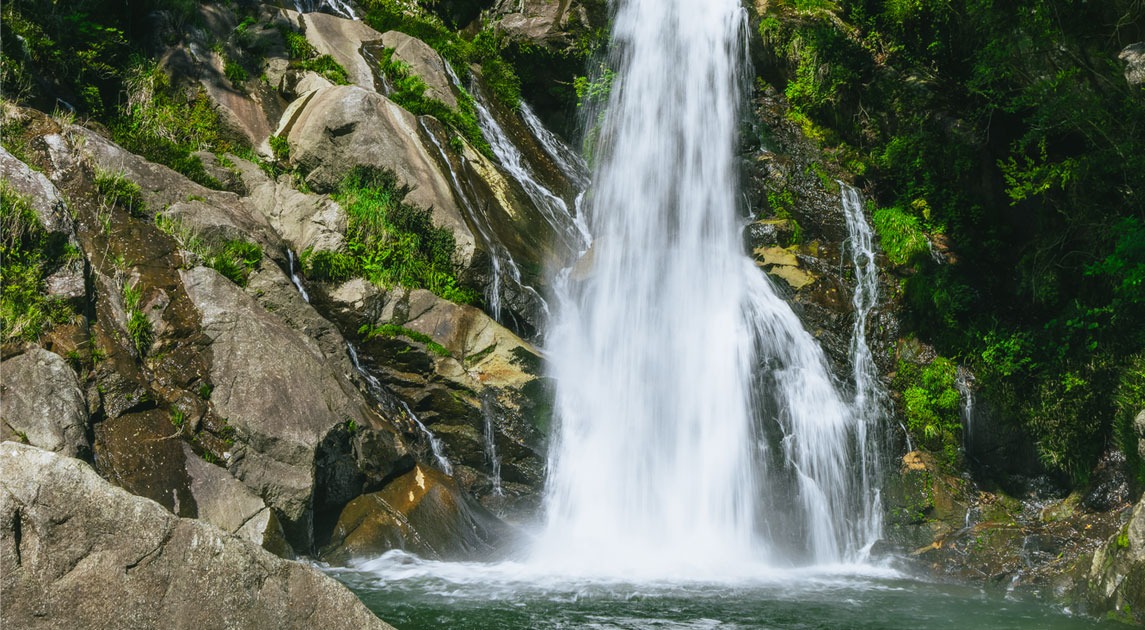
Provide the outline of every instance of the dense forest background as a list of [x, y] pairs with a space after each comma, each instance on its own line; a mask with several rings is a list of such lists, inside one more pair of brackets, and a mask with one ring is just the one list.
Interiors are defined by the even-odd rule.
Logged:
[[[873, 223], [899, 284], [907, 333], [937, 350], [939, 357], [900, 358], [895, 381], [908, 426], [922, 444], [956, 461], [961, 440], [955, 365], [972, 369], [981, 399], [997, 422], [1011, 422], [1029, 435], [1045, 468], [1074, 483], [1084, 483], [1099, 457], [1111, 447], [1122, 450], [1139, 483], [1145, 483], [1145, 466], [1136, 448], [1132, 419], [1145, 405], [1145, 85], [1127, 81], [1120, 51], [1145, 38], [1145, 2], [1137, 0], [772, 0], [760, 17], [762, 80], [782, 89], [791, 106], [790, 115], [870, 193]], [[171, 85], [156, 69], [154, 32], [179, 33], [199, 19], [195, 1], [11, 0], [2, 8], [0, 78], [4, 98], [100, 123], [125, 147], [211, 185], [194, 151], [252, 151], [223, 131], [206, 98]], [[511, 106], [521, 94], [552, 112], [570, 112], [593, 83], [582, 77], [602, 42], [602, 33], [585, 28], [582, 37], [560, 49], [521, 45], [486, 32], [457, 35], [480, 3], [425, 3], [432, 12], [411, 18], [392, 0], [365, 0], [366, 20], [382, 31], [401, 23], [457, 65], [480, 60], [498, 97]], [[51, 311], [35, 301], [38, 259], [5, 257], [4, 320], [16, 322], [32, 308], [45, 312], [21, 334], [34, 334]], [[217, 44], [227, 57], [227, 77], [239, 83], [259, 73], [259, 45], [240, 24], [231, 39]], [[322, 71], [322, 61], [284, 33], [291, 59]], [[154, 29], [157, 18], [170, 28]]]

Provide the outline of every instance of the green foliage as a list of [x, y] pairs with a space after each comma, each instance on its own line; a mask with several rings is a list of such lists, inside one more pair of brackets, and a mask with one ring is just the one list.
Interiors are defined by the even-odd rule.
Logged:
[[108, 206], [115, 206], [127, 212], [132, 216], [140, 218], [147, 216], [147, 208], [142, 196], [142, 191], [139, 185], [127, 179], [122, 172], [109, 172], [97, 170], [94, 181], [96, 189], [103, 199], [103, 203]]
[[503, 53], [507, 43], [501, 35], [489, 30], [481, 31], [470, 41], [449, 29], [438, 17], [421, 9], [417, 4], [404, 3], [400, 0], [366, 0], [360, 4], [366, 9], [365, 22], [380, 32], [395, 30], [417, 37], [439, 52], [450, 64], [455, 71], [462, 73], [468, 72], [471, 64], [480, 64], [482, 77], [492, 93], [500, 102], [514, 109], [520, 105], [521, 83], [512, 65], [505, 60]]
[[290, 152], [290, 146], [288, 141], [285, 137], [273, 135], [269, 137], [269, 143], [276, 161], [283, 163], [289, 162]]
[[919, 444], [944, 455], [946, 465], [956, 464], [961, 443], [962, 429], [960, 411], [960, 394], [956, 386], [957, 366], [950, 360], [940, 355], [925, 365], [901, 358], [896, 373], [896, 386], [902, 393], [903, 410], [907, 423], [907, 428]]
[[191, 264], [198, 262], [215, 270], [239, 286], [246, 286], [251, 272], [258, 267], [263, 257], [262, 247], [257, 244], [238, 239], [226, 240], [207, 240], [180, 220], [160, 215], [155, 217], [156, 227], [173, 238], [182, 250], [186, 252], [192, 257]]
[[459, 87], [458, 109], [452, 109], [439, 100], [427, 97], [425, 93], [428, 87], [422, 79], [412, 72], [408, 64], [394, 58], [394, 49], [386, 49], [380, 62], [382, 71], [391, 82], [393, 90], [389, 96], [395, 102], [416, 115], [431, 115], [451, 127], [467, 139], [471, 144], [488, 157], [493, 158], [492, 149], [482, 133], [478, 124], [475, 104], [471, 95]]
[[427, 349], [439, 356], [444, 357], [452, 356], [449, 351], [426, 334], [394, 324], [384, 324], [375, 326], [364, 326], [358, 331], [367, 340], [380, 337], [385, 338], [405, 337], [413, 341], [426, 345]]
[[601, 64], [595, 77], [579, 76], [574, 79], [574, 86], [578, 107], [601, 107], [608, 101], [616, 75], [615, 71]]
[[128, 334], [139, 357], [144, 357], [154, 341], [154, 333], [153, 324], [141, 308], [142, 289], [136, 285], [123, 284], [122, 296], [127, 319], [126, 326]]
[[240, 286], [246, 286], [251, 272], [258, 266], [263, 256], [262, 250], [259, 245], [242, 240], [229, 240], [224, 242], [212, 252], [205, 261], [206, 266], [210, 267]]
[[330, 55], [325, 54], [312, 58], [299, 61], [294, 65], [300, 69], [312, 71], [322, 76], [335, 85], [349, 85], [349, 80], [347, 71]]
[[907, 213], [898, 207], [878, 208], [872, 215], [872, 226], [879, 237], [880, 246], [894, 265], [906, 265], [914, 262], [917, 257], [927, 255], [929, 247], [927, 239], [920, 225], [918, 217]]
[[472, 290], [460, 286], [456, 274], [454, 237], [448, 229], [435, 226], [429, 211], [406, 204], [402, 200], [408, 191], [398, 186], [395, 176], [387, 171], [358, 167], [344, 179], [334, 196], [348, 214], [347, 245], [345, 252], [304, 252], [302, 259], [304, 272], [311, 278], [338, 281], [359, 275], [374, 283], [385, 286], [398, 285], [413, 288], [425, 288], [449, 300], [465, 303], [472, 302], [476, 296]]
[[223, 135], [221, 119], [203, 90], [198, 88], [191, 92], [183, 92], [173, 87], [167, 75], [153, 62], [136, 56], [128, 69], [124, 81], [128, 96], [118, 117], [109, 122], [113, 138], [126, 149], [174, 169], [200, 184], [215, 189], [223, 189], [222, 184], [208, 174], [199, 158], [192, 153], [205, 150], [219, 153], [232, 152], [236, 147]]
[[62, 264], [75, 256], [73, 251], [61, 235], [49, 235], [42, 226], [28, 199], [17, 194], [5, 180], [0, 180], [0, 342], [6, 343], [18, 340], [35, 340], [53, 324], [66, 322], [74, 313], [65, 303], [47, 298], [44, 284], [45, 278]]
[[1128, 360], [1124, 369], [1121, 373], [1114, 399], [1113, 442], [1125, 456], [1129, 469], [1133, 474], [1139, 487], [1145, 487], [1145, 462], [1138, 449], [1140, 439], [1135, 428], [1135, 417], [1145, 409], [1145, 355], [1136, 355]]
[[240, 63], [233, 60], [227, 59], [224, 65], [224, 74], [233, 87], [239, 88], [249, 77], [247, 72]]

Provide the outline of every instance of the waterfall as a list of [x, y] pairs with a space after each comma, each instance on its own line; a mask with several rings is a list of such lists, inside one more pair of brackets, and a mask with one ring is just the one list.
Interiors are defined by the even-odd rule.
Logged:
[[359, 18], [352, 4], [349, 0], [294, 0], [295, 11], [302, 13], [315, 12], [325, 10], [335, 15], [349, 19], [358, 20]]
[[861, 452], [865, 450], [864, 419], [836, 392], [822, 352], [791, 310], [742, 250], [736, 149], [747, 29], [746, 15], [738, 0], [628, 0], [617, 3], [612, 49], [618, 73], [611, 92], [587, 211], [594, 244], [592, 271], [581, 279], [563, 273], [554, 288], [560, 306], [549, 331], [552, 370], [557, 386], [544, 527], [533, 549], [533, 561], [562, 572], [663, 578], [731, 575], [766, 562], [828, 563], [860, 559], [871, 538], [870, 500]]
[[863, 496], [868, 497], [868, 501], [863, 502], [862, 527], [857, 532], [860, 536], [852, 543], [862, 546], [873, 542], [881, 528], [881, 507], [876, 483], [879, 467], [877, 442], [872, 438], [878, 423], [885, 413], [883, 390], [878, 381], [878, 370], [866, 340], [869, 317], [878, 300], [878, 280], [873, 232], [864, 214], [861, 196], [856, 189], [840, 181], [842, 205], [849, 237], [848, 242], [855, 279], [852, 301], [854, 316], [849, 352], [854, 389], [852, 411], [856, 417], [855, 429], [858, 463], [859, 485]]

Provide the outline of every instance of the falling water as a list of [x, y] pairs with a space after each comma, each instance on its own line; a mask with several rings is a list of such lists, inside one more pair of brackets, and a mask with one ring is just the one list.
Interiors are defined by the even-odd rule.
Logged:
[[310, 302], [309, 296], [296, 272], [295, 258], [292, 250], [288, 249], [288, 262], [290, 279], [304, 300], [308, 303]]
[[402, 406], [408, 416], [416, 425], [425, 437], [431, 447], [431, 451], [443, 473], [452, 474], [452, 466], [444, 452], [444, 447], [442, 443], [418, 417], [406, 403], [402, 401]]
[[352, 4], [349, 0], [295, 0], [294, 3], [296, 11], [303, 13], [320, 11], [325, 9], [336, 15], [349, 19], [358, 20], [359, 18]]
[[881, 509], [876, 481], [878, 470], [878, 449], [871, 437], [877, 424], [884, 415], [884, 392], [878, 380], [878, 371], [867, 341], [867, 329], [870, 315], [878, 300], [878, 280], [873, 231], [865, 218], [861, 196], [856, 189], [842, 182], [838, 182], [841, 189], [842, 205], [849, 236], [848, 242], [855, 279], [855, 286], [852, 300], [854, 319], [849, 350], [854, 389], [854, 397], [851, 408], [855, 418], [856, 451], [859, 457], [857, 468], [861, 493], [870, 500], [863, 502], [864, 532], [878, 532], [881, 527]]
[[501, 476], [501, 461], [496, 449], [496, 428], [494, 403], [490, 395], [486, 394], [481, 397], [481, 407], [484, 418], [484, 444], [485, 454], [490, 466], [491, 473], [492, 495], [503, 496]]
[[617, 4], [613, 48], [619, 72], [610, 97], [589, 209], [591, 231], [596, 240], [591, 274], [582, 281], [568, 280], [555, 288], [562, 308], [550, 333], [558, 426], [551, 449], [546, 524], [535, 548], [534, 560], [565, 571], [603, 574], [672, 576], [735, 573], [738, 569], [773, 561], [832, 562], [857, 559], [875, 534], [866, 516], [869, 500], [855, 457], [861, 421], [835, 390], [822, 353], [791, 310], [742, 251], [735, 155], [747, 17], [737, 0], [630, 0]]

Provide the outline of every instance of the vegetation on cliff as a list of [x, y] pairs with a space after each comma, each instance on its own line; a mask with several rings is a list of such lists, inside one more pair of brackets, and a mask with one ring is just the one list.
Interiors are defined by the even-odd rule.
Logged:
[[[1145, 471], [1127, 434], [1133, 415], [1145, 405], [1141, 389], [1145, 329], [1145, 90], [1126, 81], [1117, 53], [1144, 36], [1145, 10], [1139, 2], [1024, 1], [960, 0], [953, 1], [793, 0], [772, 2], [758, 29], [773, 55], [769, 80], [785, 89], [795, 119], [833, 151], [837, 159], [865, 178], [877, 204], [873, 221], [891, 263], [898, 268], [909, 330], [943, 354], [971, 366], [999, 420], [1014, 419], [1036, 440], [1043, 464], [1083, 482], [1096, 459], [1111, 443], [1121, 446], [1144, 483]], [[942, 400], [947, 385], [926, 388], [926, 400]]]

